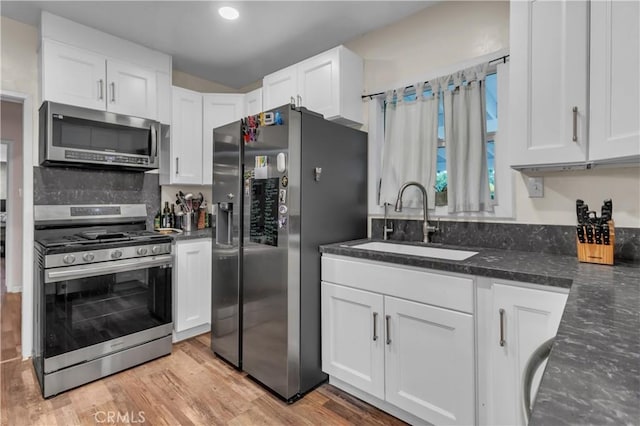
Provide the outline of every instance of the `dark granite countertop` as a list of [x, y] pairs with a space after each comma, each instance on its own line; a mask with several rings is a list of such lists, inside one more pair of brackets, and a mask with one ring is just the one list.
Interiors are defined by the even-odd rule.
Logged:
[[530, 425], [595, 424], [638, 424], [640, 420], [640, 269], [637, 264], [609, 266], [580, 263], [575, 257], [517, 251], [435, 245], [435, 247], [479, 251], [477, 255], [463, 261], [455, 261], [379, 252], [355, 248], [351, 246], [375, 240], [359, 240], [320, 246], [320, 252], [473, 275], [486, 276], [558, 287], [570, 288], [568, 299], [547, 365], [537, 394]]
[[172, 236], [175, 242], [176, 241], [189, 240], [193, 239], [212, 238], [213, 234], [213, 228], [206, 228], [204, 229], [191, 231], [189, 232], [184, 232], [177, 234], [173, 234]]

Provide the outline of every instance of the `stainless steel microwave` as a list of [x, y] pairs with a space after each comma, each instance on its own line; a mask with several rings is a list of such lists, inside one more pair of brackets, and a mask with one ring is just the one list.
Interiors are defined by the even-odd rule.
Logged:
[[96, 168], [113, 168], [142, 171], [159, 168], [159, 142], [160, 122], [151, 120], [45, 101], [39, 109], [39, 164], [44, 165], [77, 166]]

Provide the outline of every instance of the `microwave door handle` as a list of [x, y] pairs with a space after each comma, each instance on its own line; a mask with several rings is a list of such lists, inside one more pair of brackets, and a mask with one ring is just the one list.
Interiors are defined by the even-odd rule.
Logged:
[[158, 156], [158, 141], [157, 143], [158, 135], [158, 130], [157, 126], [153, 125], [151, 127], [150, 137], [151, 139], [151, 152], [153, 152], [153, 156], [156, 157]]

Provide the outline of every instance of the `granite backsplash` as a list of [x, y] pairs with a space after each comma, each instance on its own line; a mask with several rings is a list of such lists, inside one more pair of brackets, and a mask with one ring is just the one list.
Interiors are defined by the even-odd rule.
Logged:
[[84, 204], [145, 204], [147, 209], [147, 229], [153, 229], [153, 219], [160, 206], [159, 174], [113, 170], [99, 170], [75, 168], [51, 167], [34, 167], [34, 205]]
[[[440, 231], [432, 235], [432, 242], [458, 246], [481, 247], [576, 256], [576, 228], [572, 226], [516, 224], [502, 223], [440, 221]], [[615, 245], [614, 258], [621, 261], [640, 262], [640, 228], [615, 228]], [[422, 241], [422, 220], [406, 220], [390, 219], [393, 224], [394, 231], [389, 234], [389, 239], [399, 241]], [[382, 238], [383, 219], [373, 218], [371, 228], [372, 238]]]

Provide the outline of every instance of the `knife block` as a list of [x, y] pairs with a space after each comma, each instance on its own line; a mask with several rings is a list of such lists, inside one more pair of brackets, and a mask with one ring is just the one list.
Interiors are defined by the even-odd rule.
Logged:
[[609, 227], [610, 241], [610, 245], [587, 243], [581, 243], [576, 236], [577, 250], [577, 254], [579, 262], [613, 265], [614, 261], [615, 230], [613, 220], [608, 222]]

